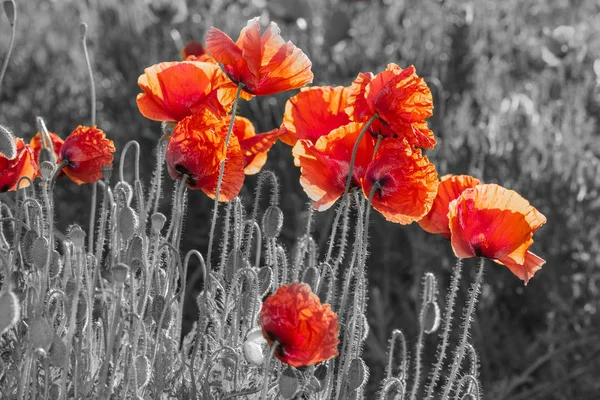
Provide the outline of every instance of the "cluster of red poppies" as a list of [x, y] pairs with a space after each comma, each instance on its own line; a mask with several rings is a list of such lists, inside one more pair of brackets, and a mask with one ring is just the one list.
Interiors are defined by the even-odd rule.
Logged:
[[[11, 137], [15, 144], [16, 152], [12, 158], [0, 152], [0, 192], [16, 190], [20, 179], [26, 177], [32, 180], [41, 175], [39, 167], [40, 159], [40, 154], [44, 148], [48, 155], [47, 161], [54, 162], [73, 181], [78, 184], [95, 182], [102, 177], [102, 167], [112, 165], [115, 148], [113, 142], [107, 138], [104, 132], [96, 127], [78, 126], [64, 141], [55, 133], [47, 132], [43, 134], [37, 133], [31, 140], [29, 144], [24, 143], [23, 139], [16, 137]], [[27, 187], [30, 183], [26, 180], [21, 182], [20, 187]]]

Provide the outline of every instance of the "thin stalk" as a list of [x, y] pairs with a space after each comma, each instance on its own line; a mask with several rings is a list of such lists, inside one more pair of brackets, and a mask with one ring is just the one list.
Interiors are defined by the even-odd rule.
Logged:
[[481, 284], [482, 284], [485, 262], [485, 258], [481, 257], [479, 266], [475, 281], [471, 286], [467, 309], [464, 318], [463, 327], [463, 331], [460, 339], [460, 343], [453, 362], [451, 372], [449, 376], [443, 393], [442, 400], [446, 400], [448, 399], [461, 365], [469, 335], [469, 330], [477, 302]]
[[263, 400], [267, 400], [267, 397], [269, 385], [269, 379], [270, 365], [277, 347], [279, 346], [279, 341], [274, 341], [273, 345], [272, 345], [265, 363], [265, 367], [263, 383], [260, 399]]
[[117, 289], [117, 299], [113, 316], [111, 327], [109, 334], [108, 343], [103, 364], [101, 370], [99, 383], [101, 388], [101, 391], [104, 395], [108, 394], [105, 392], [110, 389], [107, 387], [106, 382], [108, 372], [108, 368], [113, 355], [113, 348], [115, 341], [116, 332], [119, 319], [119, 315], [121, 311], [121, 307], [123, 291], [122, 286]]
[[86, 39], [87, 33], [87, 24], [83, 22], [80, 25], [81, 39], [83, 47], [87, 68], [88, 75], [90, 82], [91, 111], [91, 126], [96, 126], [96, 93], [95, 86], [91, 64], [87, 47]]
[[237, 107], [242, 89], [244, 86], [241, 82], [238, 86], [233, 104], [230, 122], [225, 142], [225, 158], [220, 165], [219, 176], [217, 182], [211, 225], [209, 235], [209, 240], [206, 263], [210, 271], [211, 265], [211, 256], [214, 238], [214, 234], [216, 226], [216, 222], [218, 215], [219, 197], [224, 174], [228, 144], [232, 133], [234, 124]]
[[[8, 2], [12, 3], [12, 9], [13, 13], [12, 20], [9, 21], [12, 27], [10, 41], [7, 53], [3, 63], [1, 72], [0, 73], [0, 94], [1, 92], [1, 88], [2, 84], [8, 65], [14, 45], [14, 42], [16, 34], [16, 24], [17, 16], [16, 5], [13, 0], [8, 0]], [[7, 6], [5, 5], [5, 11]]]
[[443, 365], [449, 341], [450, 331], [452, 323], [452, 316], [460, 282], [462, 267], [462, 259], [458, 258], [455, 266], [453, 270], [444, 319], [444, 327], [441, 334], [442, 341], [439, 347], [436, 364], [433, 371], [430, 376], [430, 381], [427, 390], [426, 400], [430, 400], [432, 397], [437, 383], [440, 377], [440, 372]]
[[368, 121], [361, 131], [355, 143], [351, 157], [348, 173], [348, 176], [344, 192], [342, 198], [344, 198], [349, 191], [352, 180], [352, 177], [355, 160], [360, 142], [362, 139], [365, 133], [372, 123], [378, 118], [378, 114], [376, 112]]
[[95, 221], [96, 208], [97, 198], [97, 182], [92, 183], [92, 194], [90, 206], [90, 214], [88, 232], [88, 251], [93, 252]]

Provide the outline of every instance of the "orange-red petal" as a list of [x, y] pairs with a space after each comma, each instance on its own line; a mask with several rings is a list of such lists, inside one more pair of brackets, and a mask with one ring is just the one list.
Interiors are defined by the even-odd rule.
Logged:
[[166, 159], [169, 173], [172, 178], [181, 180], [186, 175], [186, 186], [192, 189], [200, 189], [211, 198], [215, 199], [220, 166], [221, 162], [227, 157], [221, 189], [219, 196], [219, 201], [229, 202], [238, 195], [243, 185], [244, 179], [244, 160], [237, 137], [232, 135], [225, 153], [225, 143], [228, 125], [223, 121], [211, 116], [206, 109], [205, 112], [187, 117], [176, 125], [167, 148]]
[[440, 180], [437, 195], [433, 203], [431, 210], [418, 222], [422, 229], [430, 233], [439, 234], [450, 240], [450, 230], [448, 218], [448, 213], [449, 203], [453, 200], [459, 197], [464, 190], [474, 187], [481, 183], [478, 179], [467, 175], [445, 175]]
[[[465, 190], [459, 197], [450, 203], [448, 216], [451, 235], [451, 244], [456, 255], [461, 258], [478, 257], [484, 257], [499, 261], [504, 264], [510, 264], [514, 270], [516, 265], [535, 265], [529, 269], [541, 267], [540, 261], [533, 260], [531, 256], [527, 259], [528, 250], [533, 242], [533, 233], [546, 222], [546, 218], [525, 199], [515, 192], [494, 184], [486, 184]], [[521, 278], [526, 275], [516, 275]]]
[[184, 61], [182, 62], [164, 62], [145, 69], [145, 73], [139, 77], [138, 84], [144, 92], [138, 95], [136, 100], [140, 111], [147, 118], [159, 121], [178, 121], [196, 112], [203, 107], [211, 107], [214, 113], [220, 112], [224, 114], [230, 109], [235, 95], [236, 87], [227, 78], [216, 64], [196, 61]]
[[339, 325], [337, 315], [331, 308], [330, 304], [321, 304], [318, 296], [313, 293], [308, 285], [304, 283], [295, 282], [289, 285], [281, 286], [273, 295], [268, 297], [263, 304], [260, 314], [259, 320], [264, 337], [271, 346], [277, 341], [278, 347], [275, 352], [276, 357], [286, 364], [296, 367], [308, 366], [328, 360], [338, 355], [337, 345], [339, 344]]
[[112, 140], [107, 139], [105, 133], [96, 127], [78, 126], [67, 138], [64, 142], [61, 148], [58, 161], [66, 163], [63, 170], [70, 179], [79, 185], [86, 183], [93, 183], [102, 178], [102, 167], [111, 166], [114, 158], [115, 147]]
[[542, 266], [547, 262], [541, 258], [533, 253], [527, 250], [523, 263], [515, 263], [512, 259], [508, 258], [501, 260], [493, 260], [497, 263], [508, 267], [511, 271], [515, 275], [520, 279], [524, 281], [525, 285], [527, 285], [528, 281], [532, 278], [537, 271], [541, 270]]
[[281, 127], [282, 132], [281, 141], [292, 146], [300, 139], [306, 139], [314, 143], [322, 136], [326, 135], [333, 130], [349, 123], [350, 119], [345, 111], [350, 93], [350, 88], [340, 86], [336, 87], [324, 86], [306, 88], [287, 101]]
[[[320, 137], [315, 144], [305, 139], [298, 140], [292, 151], [295, 159], [295, 164], [301, 168], [300, 182], [308, 196], [315, 201], [313, 208], [322, 211], [330, 207], [344, 192], [348, 175], [352, 151], [359, 134], [365, 124], [351, 123], [334, 130], [326, 136]], [[360, 182], [373, 155], [375, 143], [373, 138], [369, 135], [365, 135], [359, 144], [352, 175], [352, 186], [359, 186]]]
[[[10, 160], [5, 157], [4, 155], [0, 154], [0, 192], [3, 192], [16, 190], [18, 182], [21, 177], [27, 177], [33, 180], [36, 176], [38, 172], [38, 164], [35, 162], [33, 150], [30, 145], [25, 144], [21, 138], [14, 138], [16, 150], [16, 156]], [[29, 184], [26, 180], [22, 182], [20, 187], [24, 188], [29, 186]]]
[[409, 224], [422, 218], [431, 208], [437, 192], [438, 182], [437, 172], [434, 165], [420, 151], [413, 148], [404, 141], [397, 140], [384, 143], [378, 151], [375, 158], [369, 166], [362, 181], [363, 192], [368, 199], [374, 186], [377, 182], [380, 186], [375, 190], [372, 200], [373, 208], [380, 212], [389, 221], [402, 224]]
[[[269, 132], [257, 135], [254, 127], [251, 121], [244, 117], [236, 116], [234, 122], [233, 133], [238, 139], [244, 159], [244, 171], [246, 175], [252, 175], [260, 172], [267, 160], [267, 154], [270, 149], [277, 140], [280, 135], [278, 128]], [[230, 122], [230, 115], [224, 120], [228, 125]]]
[[243, 83], [245, 91], [253, 95], [268, 95], [287, 90], [297, 89], [304, 86], [312, 81], [311, 63], [307, 56], [290, 42], [286, 42], [281, 38], [279, 28], [275, 23], [271, 23], [261, 38], [260, 31], [260, 20], [258, 17], [248, 21], [247, 26], [243, 28], [236, 43], [224, 33], [212, 26], [207, 33], [206, 42], [208, 52], [219, 62], [223, 64], [223, 68], [227, 74], [236, 84]]

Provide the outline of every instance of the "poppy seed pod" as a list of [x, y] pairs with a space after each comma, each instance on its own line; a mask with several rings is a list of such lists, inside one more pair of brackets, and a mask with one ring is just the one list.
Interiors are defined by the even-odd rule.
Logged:
[[129, 268], [126, 264], [122, 263], [117, 263], [119, 264], [114, 265], [111, 270], [113, 279], [117, 287], [123, 287], [127, 279], [128, 274], [129, 272]]

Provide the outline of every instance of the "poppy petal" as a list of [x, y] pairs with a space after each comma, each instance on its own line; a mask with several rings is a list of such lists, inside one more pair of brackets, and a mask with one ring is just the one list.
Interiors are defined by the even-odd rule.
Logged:
[[242, 57], [242, 51], [228, 35], [216, 28], [212, 27], [207, 31], [206, 38], [206, 46], [208, 53], [210, 53], [215, 60], [223, 64], [236, 64]]
[[336, 129], [351, 122], [345, 111], [350, 93], [350, 88], [340, 86], [336, 87], [324, 86], [306, 88], [287, 101], [281, 129], [282, 133], [281, 140], [285, 143], [293, 146], [298, 139], [307, 139], [314, 143], [321, 137]]
[[210, 197], [214, 199], [216, 195], [216, 190], [221, 162], [227, 157], [221, 189], [218, 201], [229, 202], [239, 194], [244, 182], [244, 161], [240, 146], [236, 136], [232, 134], [225, 156], [225, 142], [227, 134], [228, 125], [215, 117], [211, 118], [209, 112], [188, 116], [176, 125], [168, 145], [166, 155], [167, 166], [170, 176], [174, 179], [181, 179], [187, 175], [186, 186], [192, 189], [200, 189]]
[[[21, 138], [13, 137], [15, 145], [16, 155], [10, 160], [0, 153], [0, 193], [3, 192], [16, 190], [20, 177], [27, 177], [33, 180], [38, 173], [38, 166], [35, 160], [33, 150], [29, 144], [25, 144]], [[29, 183], [26, 180], [21, 183], [21, 188], [28, 187]]]
[[[308, 196], [315, 201], [313, 208], [322, 211], [330, 207], [344, 192], [348, 175], [351, 157], [354, 145], [365, 124], [351, 123], [334, 130], [326, 136], [320, 137], [315, 144], [305, 139], [299, 140], [292, 150], [295, 160], [295, 164], [301, 168], [300, 182]], [[369, 134], [362, 138], [358, 148], [353, 169], [353, 177], [352, 182], [353, 186], [358, 186], [373, 155], [375, 145], [374, 140]]]
[[418, 221], [421, 228], [427, 232], [435, 234], [440, 234], [450, 240], [450, 232], [448, 216], [448, 208], [451, 201], [459, 197], [464, 190], [474, 187], [481, 183], [478, 179], [467, 175], [445, 175], [440, 180], [437, 194], [431, 209], [428, 214]]
[[512, 260], [508, 258], [501, 260], [493, 260], [499, 264], [504, 265], [510, 269], [518, 278], [524, 281], [525, 286], [537, 271], [541, 270], [542, 266], [547, 262], [541, 258], [528, 250], [525, 255], [523, 263], [517, 263]]
[[478, 257], [485, 257], [497, 260], [502, 260], [508, 257], [517, 264], [524, 264], [526, 252], [533, 242], [532, 235], [538, 228], [546, 222], [546, 218], [534, 208], [523, 198], [515, 192], [494, 184], [486, 184], [465, 190], [459, 197], [450, 203], [448, 216], [451, 235], [451, 244], [456, 255], [461, 258]]
[[65, 173], [71, 180], [79, 185], [86, 183], [94, 183], [101, 179], [103, 174], [102, 169], [107, 166], [111, 166], [114, 159], [115, 146], [112, 140], [107, 139], [105, 133], [96, 127], [78, 126], [65, 140], [60, 150], [59, 157], [59, 162], [67, 163], [63, 169]]
[[422, 155], [420, 150], [415, 150], [405, 142], [397, 140], [384, 143], [378, 151], [376, 156], [369, 166], [362, 181], [362, 186], [364, 194], [368, 199], [375, 184], [379, 183], [380, 187], [375, 192], [372, 201], [373, 208], [380, 212], [387, 220], [395, 223], [408, 224], [421, 219], [431, 208], [437, 192], [438, 183], [437, 172], [434, 165], [426, 157]]

